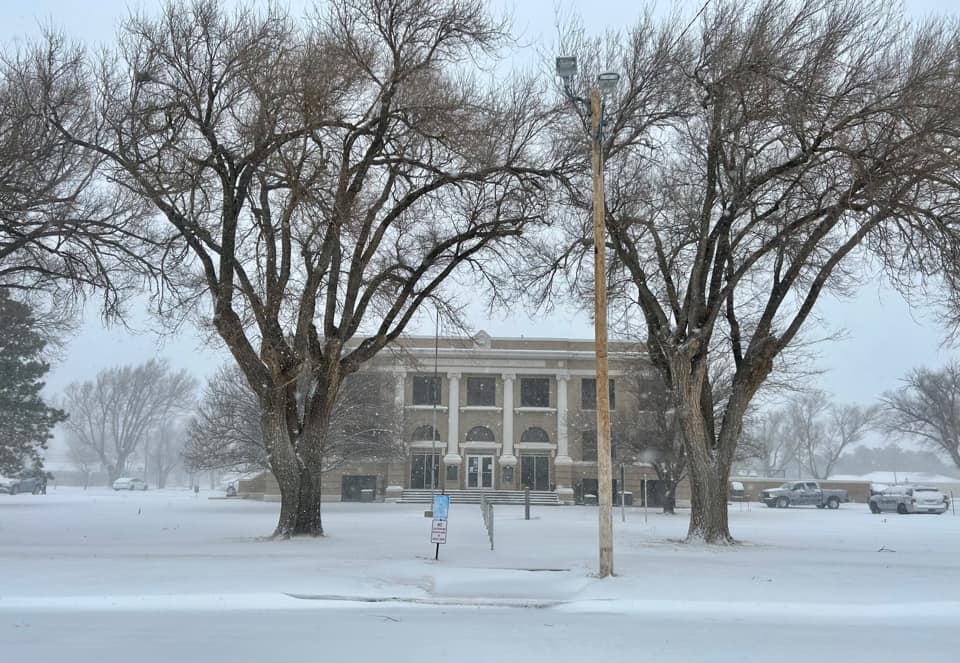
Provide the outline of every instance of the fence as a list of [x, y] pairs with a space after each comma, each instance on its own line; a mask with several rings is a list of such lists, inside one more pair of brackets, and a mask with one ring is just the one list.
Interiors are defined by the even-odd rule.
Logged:
[[493, 505], [488, 499], [486, 495], [482, 495], [480, 503], [483, 521], [488, 533], [490, 544], [490, 550], [494, 551], [494, 509]]

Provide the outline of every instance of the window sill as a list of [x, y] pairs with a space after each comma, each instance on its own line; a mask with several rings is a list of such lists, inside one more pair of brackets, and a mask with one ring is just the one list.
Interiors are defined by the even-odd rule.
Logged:
[[515, 409], [516, 412], [527, 413], [557, 413], [557, 408], [546, 407], [520, 406]]
[[412, 410], [425, 410], [429, 411], [435, 408], [439, 411], [445, 411], [448, 409], [447, 406], [439, 405], [408, 405], [404, 408]]
[[502, 411], [502, 408], [497, 406], [487, 406], [469, 405], [461, 406], [460, 411]]

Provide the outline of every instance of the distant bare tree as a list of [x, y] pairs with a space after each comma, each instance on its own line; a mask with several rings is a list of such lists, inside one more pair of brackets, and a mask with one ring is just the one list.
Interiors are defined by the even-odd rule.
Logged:
[[144, 446], [144, 480], [149, 483], [155, 481], [156, 488], [162, 488], [166, 487], [170, 474], [183, 462], [184, 453], [187, 443], [188, 431], [183, 418], [168, 418], [159, 424], [148, 437]]
[[67, 437], [68, 453], [68, 457], [71, 463], [83, 476], [83, 487], [85, 491], [89, 485], [90, 477], [102, 467], [99, 454], [90, 447], [84, 444], [74, 435], [68, 432]]
[[240, 369], [234, 365], [222, 366], [208, 381], [190, 424], [187, 446], [184, 451], [184, 463], [190, 471], [224, 470], [245, 472], [254, 470], [271, 471], [261, 425], [262, 411], [257, 395], [249, 388]]
[[[271, 470], [259, 422], [262, 416], [258, 397], [247, 385], [242, 373], [234, 366], [224, 366], [209, 381], [190, 429], [189, 440], [184, 456], [188, 468], [195, 471], [221, 469], [237, 471]], [[327, 472], [349, 461], [394, 459], [403, 454], [402, 437], [403, 412], [397, 407], [393, 394], [394, 384], [393, 377], [385, 373], [359, 372], [350, 376], [345, 380], [331, 418], [330, 436], [325, 448], [323, 471]], [[299, 385], [300, 403], [305, 402], [310, 386], [308, 378]]]
[[917, 440], [949, 457], [956, 466], [960, 469], [960, 362], [953, 361], [939, 370], [920, 368], [910, 371], [903, 381], [901, 389], [883, 394], [882, 403], [884, 410], [880, 425], [887, 435]]
[[874, 421], [877, 411], [875, 407], [866, 408], [856, 405], [833, 404], [829, 394], [821, 390], [810, 390], [793, 398], [786, 411], [790, 437], [797, 454], [813, 477], [821, 480], [829, 478], [841, 456], [853, 445], [860, 441]]
[[[320, 484], [341, 384], [403, 332], [425, 302], [456, 319], [458, 308], [448, 284], [458, 273], [480, 282], [494, 298], [506, 257], [518, 251], [524, 233], [547, 224], [549, 128], [555, 116], [542, 103], [544, 86], [531, 77], [479, 77], [463, 65], [495, 65], [509, 40], [505, 24], [491, 16], [482, 0], [334, 0], [322, 4], [313, 20], [299, 25], [276, 4], [259, 11], [227, 8], [218, 0], [166, 3], [156, 19], [137, 14], [124, 24], [118, 48], [96, 62], [56, 49], [38, 69], [50, 81], [79, 80], [83, 99], [97, 109], [97, 130], [79, 135], [52, 110], [48, 119], [63, 137], [103, 158], [101, 173], [159, 214], [172, 238], [160, 262], [187, 260], [193, 271], [166, 293], [177, 314], [199, 313], [211, 321], [260, 401], [265, 448], [283, 497], [275, 535], [322, 535]], [[297, 408], [296, 383], [307, 370], [312, 383], [305, 408]]]
[[70, 415], [65, 425], [69, 435], [81, 446], [95, 453], [108, 474], [108, 481], [112, 482], [126, 472], [128, 460], [154, 432], [170, 419], [186, 411], [193, 404], [195, 381], [186, 371], [173, 372], [165, 361], [152, 360], [144, 364], [107, 369], [99, 372], [95, 380], [69, 384], [65, 391], [64, 407]]
[[785, 410], [773, 410], [745, 418], [744, 429], [740, 440], [741, 453], [745, 460], [755, 461], [761, 474], [766, 477], [785, 476], [788, 465], [797, 459], [796, 437], [790, 433]]
[[[598, 72], [612, 68], [621, 74], [619, 89], [607, 99], [603, 141], [606, 169], [610, 286], [642, 316], [648, 355], [671, 394], [682, 432], [691, 480], [692, 510], [687, 539], [722, 544], [734, 542], [728, 526], [727, 484], [744, 419], [760, 387], [774, 374], [780, 354], [798, 338], [824, 292], [851, 293], [864, 279], [870, 257], [906, 292], [914, 282], [940, 282], [939, 276], [960, 274], [960, 180], [960, 90], [955, 77], [960, 65], [960, 27], [955, 20], [910, 24], [896, 3], [880, 0], [713, 0], [695, 22], [674, 17], [657, 24], [649, 15], [630, 31], [591, 39], [576, 27], [561, 34], [561, 54], [579, 57], [579, 89], [592, 84]], [[590, 163], [583, 138], [583, 117], [572, 113], [559, 126], [555, 146], [579, 158], [580, 172], [571, 176], [565, 220], [566, 240], [543, 259], [524, 284], [552, 287], [562, 272], [573, 282], [592, 255]], [[733, 371], [726, 396], [716, 394], [715, 353], [721, 353]], [[543, 298], [543, 291], [530, 288], [534, 298]]]

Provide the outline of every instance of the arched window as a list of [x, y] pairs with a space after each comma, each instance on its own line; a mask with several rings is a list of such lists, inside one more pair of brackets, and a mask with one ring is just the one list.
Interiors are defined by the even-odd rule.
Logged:
[[537, 427], [531, 427], [526, 429], [521, 436], [521, 442], [528, 442], [549, 443], [550, 441], [549, 436], [544, 429]]
[[412, 439], [414, 441], [427, 441], [434, 440], [439, 441], [440, 439], [438, 432], [429, 425], [424, 425], [419, 427], [413, 432]]
[[483, 426], [477, 426], [470, 429], [466, 436], [466, 441], [471, 442], [495, 442], [495, 436], [493, 432], [490, 428]]

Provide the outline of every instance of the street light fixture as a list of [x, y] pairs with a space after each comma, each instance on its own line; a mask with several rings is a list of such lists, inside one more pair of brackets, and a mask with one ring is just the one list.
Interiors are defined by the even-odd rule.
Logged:
[[613, 575], [613, 522], [612, 505], [613, 501], [607, 339], [607, 303], [605, 263], [605, 216], [602, 142], [603, 94], [615, 91], [620, 75], [614, 72], [601, 72], [590, 92], [589, 101], [572, 93], [570, 83], [577, 71], [576, 57], [557, 57], [556, 71], [563, 81], [564, 93], [570, 101], [579, 106], [578, 111], [589, 109], [594, 201], [593, 210], [594, 215], [595, 345], [596, 371], [599, 538], [599, 577]]

